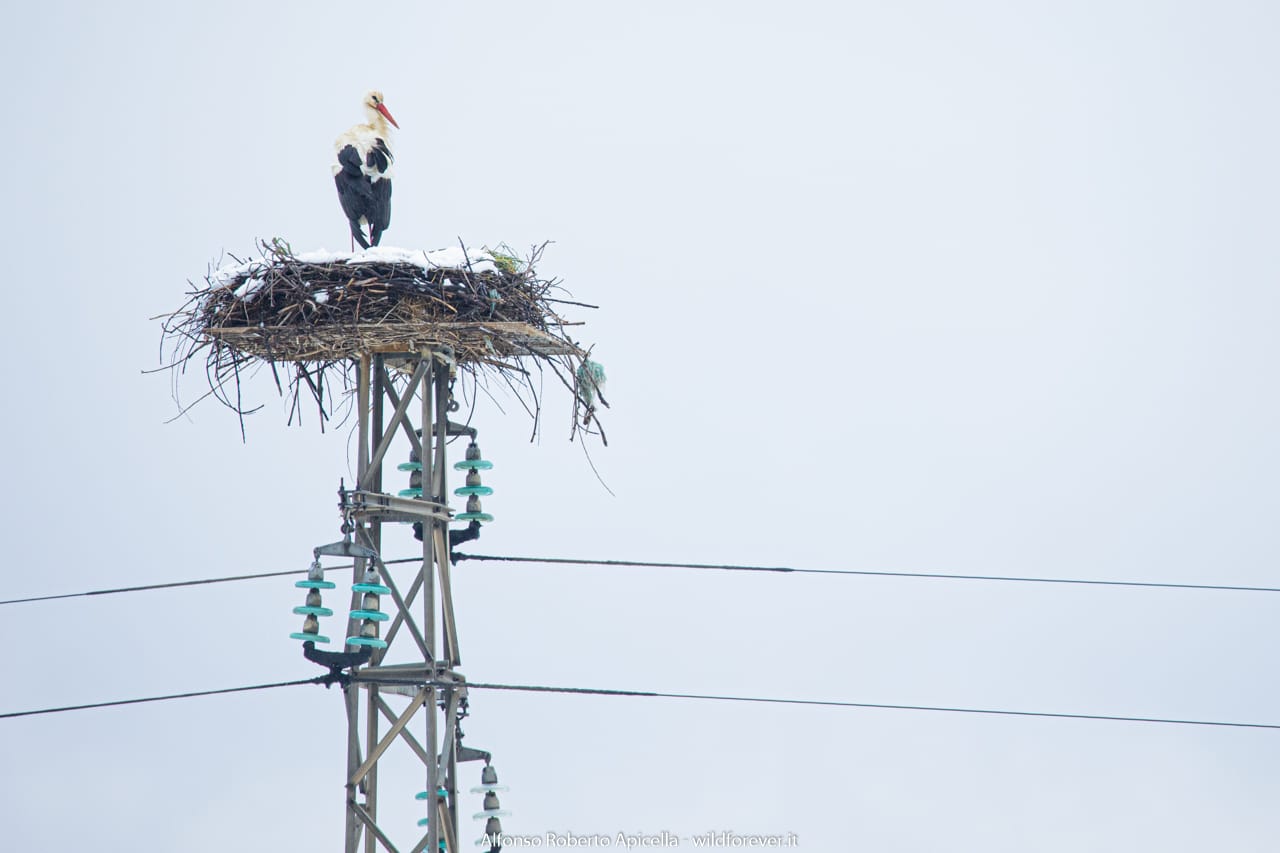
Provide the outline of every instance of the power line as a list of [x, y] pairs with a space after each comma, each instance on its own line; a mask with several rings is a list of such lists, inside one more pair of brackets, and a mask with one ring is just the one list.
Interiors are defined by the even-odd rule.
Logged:
[[241, 575], [163, 583], [104, 589], [73, 593], [57, 594], [5, 600], [0, 600], [0, 605], [67, 599], [71, 598], [114, 594], [219, 583], [298, 574], [304, 574], [305, 570], [286, 571]]
[[[796, 567], [616, 560], [486, 555], [454, 553], [455, 561], [539, 563], [588, 566], [662, 568], [733, 571], [738, 572], [880, 577], [1031, 583], [1195, 590], [1278, 593], [1280, 588], [1275, 587], [1081, 579], [1023, 576], [979, 575], [893, 571], [885, 570], [818, 569]], [[199, 579], [0, 600], [0, 606], [16, 604], [184, 587], [305, 574], [305, 569]], [[385, 560], [386, 566], [420, 561], [420, 557]], [[329, 567], [325, 570], [339, 571], [352, 568], [349, 564]]]
[[1280, 592], [1280, 588], [1269, 587], [1078, 579], [1042, 577], [911, 572], [880, 570], [821, 569], [772, 566], [612, 560], [578, 559], [573, 558], [476, 555], [455, 553], [455, 561], [469, 560], [600, 566], [669, 568], [749, 572], [783, 573], [847, 576], [860, 576], [1009, 582], [1084, 585], [1249, 592]]
[[[966, 714], [1196, 726], [1280, 730], [1280, 724], [1094, 714], [862, 702], [835, 700], [651, 691], [603, 688], [467, 682], [466, 686], [473, 689], [518, 692], [609, 696], [635, 698], [658, 698], [839, 708], [956, 713]], [[328, 675], [315, 678], [130, 699], [99, 702], [15, 712], [0, 713], [0, 719], [50, 714], [262, 690], [328, 682]], [[378, 683], [423, 686], [424, 682], [417, 680], [378, 679]], [[456, 686], [430, 682], [434, 686]]]
[[593, 688], [520, 685], [467, 682], [467, 688], [525, 692], [681, 699], [869, 709], [924, 711], [971, 714], [1106, 721], [1280, 730], [1280, 724], [1252, 723], [1092, 714], [1050, 712], [857, 702], [846, 701], [727, 695], [663, 692]]
[[[0, 600], [0, 605], [36, 602], [154, 590], [267, 578], [306, 574], [307, 569], [238, 575], [112, 588], [71, 593], [55, 594], [4, 600]], [[384, 561], [385, 564], [393, 564], [422, 561], [418, 558], [406, 558]], [[327, 568], [327, 570], [352, 569], [351, 564]]]
[[[307, 575], [307, 569], [292, 569], [287, 571], [264, 571], [251, 575], [228, 575], [223, 578], [202, 578], [195, 580], [176, 580], [161, 584], [141, 584], [136, 587], [115, 587], [108, 589], [92, 589], [87, 592], [69, 593], [61, 593], [54, 596], [34, 596], [27, 598], [12, 598], [0, 599], [0, 605], [24, 605], [24, 603], [42, 601], [57, 601], [64, 598], [82, 598], [86, 596], [114, 596], [119, 593], [136, 592], [145, 592], [149, 589], [172, 589], [176, 587], [198, 587], [205, 584], [224, 584], [234, 580], [256, 580], [260, 578], [283, 578], [288, 575]], [[422, 557], [402, 557], [397, 560], [383, 560], [384, 565], [392, 566], [406, 562], [422, 562]], [[328, 566], [324, 571], [339, 571], [352, 568], [351, 564], [340, 566]]]
[[316, 678], [211, 690], [102, 702], [15, 712], [0, 713], [0, 719], [49, 714], [91, 709], [165, 701], [188, 698], [262, 690], [307, 684], [324, 684], [325, 675]]

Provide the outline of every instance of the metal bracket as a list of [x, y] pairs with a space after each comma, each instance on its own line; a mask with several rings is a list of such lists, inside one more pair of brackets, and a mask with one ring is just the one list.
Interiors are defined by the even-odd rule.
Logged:
[[415, 522], [427, 519], [450, 522], [450, 510], [447, 505], [415, 498], [402, 498], [381, 493], [360, 490], [345, 492], [344, 515], [356, 521]]
[[457, 753], [457, 760], [460, 762], [479, 760], [483, 760], [486, 764], [490, 763], [492, 756], [490, 752], [469, 747], [459, 746]]
[[378, 554], [373, 549], [354, 543], [348, 534], [344, 539], [338, 542], [316, 547], [313, 551], [314, 556], [317, 560], [322, 556], [334, 556], [355, 558], [378, 559]]
[[474, 440], [478, 435], [478, 429], [462, 424], [458, 424], [452, 421], [447, 421], [447, 436], [453, 436], [466, 435]]

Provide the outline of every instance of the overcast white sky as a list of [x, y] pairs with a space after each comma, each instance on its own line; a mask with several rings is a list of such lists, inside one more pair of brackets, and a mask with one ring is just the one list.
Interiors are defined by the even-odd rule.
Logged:
[[[242, 445], [234, 417], [210, 402], [179, 422], [158, 362], [158, 323], [214, 258], [278, 234], [300, 249], [348, 246], [328, 167], [333, 137], [360, 118], [361, 93], [378, 86], [400, 124], [390, 246], [553, 242], [541, 269], [602, 310], [580, 314], [610, 377], [609, 447], [593, 454], [612, 499], [567, 438], [568, 397], [548, 394], [546, 433], [533, 445], [519, 407], [482, 404], [476, 416], [496, 492], [479, 552], [1278, 586], [1277, 227], [1277, 6], [1264, 2], [654, 2], [24, 4], [9, 11], [0, 44], [7, 99], [6, 261], [6, 598], [307, 566], [312, 546], [337, 538], [334, 489], [348, 470], [348, 435], [289, 426], [267, 375], [246, 390], [266, 404]], [[467, 741], [495, 752], [513, 832], [796, 832], [805, 851], [1272, 851], [1279, 828], [1280, 732], [635, 699], [475, 694]], [[1273, 662], [1280, 595], [464, 563], [456, 584], [465, 674], [476, 680], [1280, 723]], [[339, 693], [303, 688], [0, 721], [4, 847], [11, 850], [192, 851], [341, 848], [345, 729]], [[284, 579], [3, 607], [0, 640], [9, 651], [0, 712], [300, 678], [317, 673], [289, 639], [298, 592]], [[380, 790], [384, 818], [412, 837], [421, 781], [408, 761], [386, 767]], [[409, 554], [416, 542], [388, 537], [387, 557]]]

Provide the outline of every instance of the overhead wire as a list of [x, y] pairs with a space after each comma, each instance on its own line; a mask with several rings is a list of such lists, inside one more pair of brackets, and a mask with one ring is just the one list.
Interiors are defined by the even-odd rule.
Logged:
[[467, 688], [523, 692], [679, 699], [866, 709], [901, 710], [1008, 716], [1183, 725], [1280, 730], [1280, 724], [1273, 724], [1114, 715], [996, 709], [860, 702], [836, 700], [646, 691], [595, 688], [500, 684], [477, 682], [466, 682]]
[[[1280, 730], [1280, 724], [1174, 718], [1036, 711], [948, 706], [859, 702], [838, 700], [654, 691], [606, 688], [467, 682], [465, 686], [470, 689], [550, 694], [589, 695], [635, 698], [655, 698], [836, 708], [953, 713], [1010, 717], [1046, 718], [1208, 727]], [[331, 676], [320, 676], [313, 678], [228, 688], [1, 713], [0, 719], [24, 717], [253, 691], [309, 684], [327, 684], [332, 682]], [[379, 679], [375, 683], [386, 685], [401, 684], [417, 686], [456, 687], [454, 683], [415, 680]]]
[[[0, 605], [36, 602], [154, 590], [204, 585], [238, 581], [307, 574], [307, 569], [235, 575], [219, 577], [118, 587], [72, 593], [55, 594], [0, 600]], [[421, 561], [421, 557], [386, 560], [384, 564], [395, 564]], [[352, 569], [351, 564], [329, 567], [329, 570]]]
[[[1278, 593], [1280, 587], [1043, 577], [938, 573], [883, 570], [825, 569], [797, 567], [671, 562], [471, 554], [454, 553], [455, 561], [531, 563], [585, 566], [658, 568], [784, 574], [793, 574], [1000, 582], [1215, 591]], [[111, 588], [71, 593], [55, 594], [0, 600], [0, 606], [15, 604], [183, 587], [304, 574], [306, 569], [248, 574]], [[420, 557], [383, 560], [386, 565], [420, 562]], [[327, 568], [331, 570], [351, 569], [351, 564]]]
[[306, 570], [291, 570], [285, 571], [241, 575], [130, 586], [71, 593], [44, 595], [4, 600], [0, 600], [1, 605], [57, 600], [81, 597], [105, 595], [171, 588], [184, 587], [299, 574], [304, 574]]
[[308, 684], [322, 684], [327, 676], [320, 676], [315, 678], [217, 689], [120, 700], [115, 700], [32, 710], [0, 713], [0, 719], [23, 717], [120, 706], [216, 695], [256, 691]]
[[466, 560], [599, 566], [667, 568], [748, 572], [931, 579], [1108, 586], [1123, 587], [1280, 593], [1279, 587], [1184, 583], [1104, 580], [1023, 576], [987, 575], [877, 570], [821, 569], [774, 566], [644, 561], [583, 559], [573, 558], [476, 555], [458, 553], [453, 556], [458, 561]]

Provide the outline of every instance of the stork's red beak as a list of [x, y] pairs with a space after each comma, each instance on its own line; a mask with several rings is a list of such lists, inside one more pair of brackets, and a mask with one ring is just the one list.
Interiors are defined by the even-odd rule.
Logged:
[[399, 129], [399, 125], [388, 111], [384, 104], [380, 103], [375, 107], [393, 126]]

